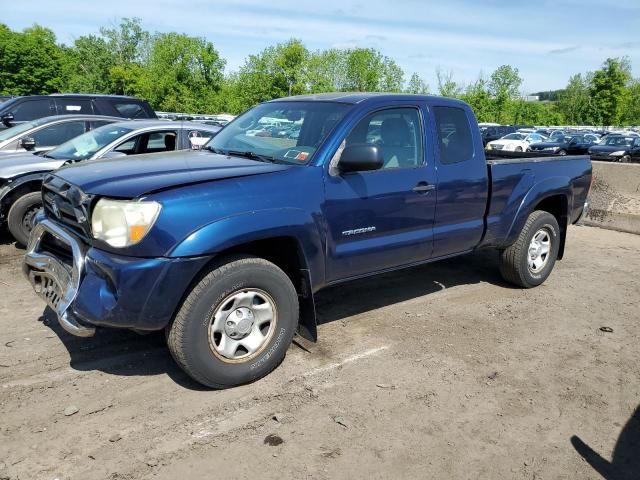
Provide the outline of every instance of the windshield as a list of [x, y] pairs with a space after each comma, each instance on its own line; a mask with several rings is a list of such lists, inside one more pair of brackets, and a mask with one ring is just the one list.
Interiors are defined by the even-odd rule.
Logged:
[[23, 133], [37, 126], [37, 122], [27, 122], [9, 128], [3, 131], [0, 131], [0, 142], [7, 140]]
[[518, 133], [512, 133], [502, 137], [502, 139], [509, 140], [523, 140], [525, 137], [525, 135]]
[[260, 104], [242, 115], [229, 124], [207, 143], [204, 148], [219, 153], [240, 155], [282, 163], [303, 165], [309, 162], [318, 148], [335, 126], [353, 105], [329, 102], [285, 101]]
[[613, 146], [631, 146], [634, 140], [634, 138], [633, 137], [611, 136], [606, 139], [604, 145]]
[[120, 127], [115, 124], [110, 124], [98, 128], [83, 134], [64, 143], [47, 153], [48, 157], [56, 159], [73, 160], [84, 160], [89, 158], [95, 154], [95, 153], [119, 138], [132, 131], [130, 128]]

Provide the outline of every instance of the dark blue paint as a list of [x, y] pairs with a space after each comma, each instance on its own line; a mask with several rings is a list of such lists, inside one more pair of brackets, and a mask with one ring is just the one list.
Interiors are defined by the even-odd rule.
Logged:
[[[350, 110], [320, 147], [309, 166], [283, 166], [201, 152], [177, 153], [90, 162], [60, 170], [56, 174], [93, 195], [120, 198], [148, 198], [162, 203], [162, 211], [154, 227], [140, 244], [119, 250], [95, 242], [88, 255], [87, 271], [74, 306], [75, 313], [89, 323], [151, 330], [165, 327], [200, 270], [227, 249], [250, 242], [285, 237], [296, 241], [301, 267], [308, 271], [312, 291], [349, 279], [450, 256], [484, 247], [504, 247], [513, 242], [530, 212], [543, 200], [554, 194], [563, 199], [567, 223], [578, 219], [591, 182], [591, 164], [587, 157], [487, 162], [475, 118], [469, 106], [459, 101], [435, 97], [355, 94], [349, 96], [304, 98], [353, 104]], [[420, 168], [385, 170], [332, 176], [328, 165], [341, 142], [357, 121], [377, 109], [410, 105], [419, 109], [423, 118], [425, 163]], [[432, 111], [433, 106], [452, 106], [464, 109], [471, 124], [475, 150], [472, 158], [465, 162], [446, 166], [440, 162]], [[437, 186], [427, 193], [411, 191], [419, 182]], [[375, 226], [367, 233], [346, 235], [342, 232]]]

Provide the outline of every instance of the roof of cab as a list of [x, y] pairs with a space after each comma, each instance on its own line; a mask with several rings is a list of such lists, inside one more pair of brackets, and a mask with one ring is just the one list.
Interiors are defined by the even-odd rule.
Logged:
[[340, 103], [357, 104], [372, 100], [387, 100], [391, 101], [412, 100], [423, 100], [436, 99], [440, 101], [445, 100], [454, 104], [465, 104], [459, 100], [451, 98], [427, 95], [403, 94], [375, 92], [335, 92], [331, 93], [325, 93], [301, 95], [281, 98], [271, 100], [267, 103], [272, 102], [295, 101], [315, 101]]

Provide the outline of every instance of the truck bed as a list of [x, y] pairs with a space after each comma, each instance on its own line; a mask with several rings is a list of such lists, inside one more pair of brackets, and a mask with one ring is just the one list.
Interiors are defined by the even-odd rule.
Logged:
[[510, 158], [487, 155], [487, 166], [490, 192], [486, 220], [486, 232], [482, 246], [497, 246], [506, 241], [508, 245], [514, 232], [518, 230], [516, 222], [527, 217], [518, 211], [525, 206], [537, 203], [536, 197], [542, 192], [548, 194], [564, 195], [567, 200], [567, 214], [571, 223], [579, 217], [588, 193], [591, 179], [591, 164], [588, 156], [531, 156], [525, 153]]

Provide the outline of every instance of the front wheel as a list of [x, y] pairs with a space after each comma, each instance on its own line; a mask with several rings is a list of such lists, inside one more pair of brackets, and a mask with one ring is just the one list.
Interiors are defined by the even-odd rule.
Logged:
[[519, 146], [515, 148], [515, 152], [519, 152], [519, 153], [523, 152], [523, 151], [522, 147]]
[[531, 288], [542, 284], [549, 276], [554, 266], [558, 254], [560, 237], [558, 223], [555, 217], [546, 211], [534, 211], [529, 216], [516, 242], [502, 252], [500, 270], [503, 278], [509, 282], [525, 288]]
[[33, 227], [33, 221], [37, 211], [42, 207], [41, 192], [32, 192], [24, 195], [15, 200], [10, 209], [7, 217], [8, 229], [19, 245], [27, 246], [29, 240], [29, 236]]
[[557, 153], [557, 155], [562, 156], [566, 156], [567, 154], [568, 153], [564, 150], [559, 150]]
[[274, 264], [263, 259], [252, 257], [235, 257], [219, 267], [213, 269], [199, 281], [185, 299], [172, 324], [168, 329], [167, 342], [173, 357], [186, 373], [201, 384], [214, 388], [225, 388], [247, 383], [265, 376], [278, 366], [284, 357], [297, 328], [299, 310], [297, 293], [289, 277]]
[[625, 155], [621, 157], [620, 162], [623, 163], [630, 163], [631, 158], [630, 155]]

